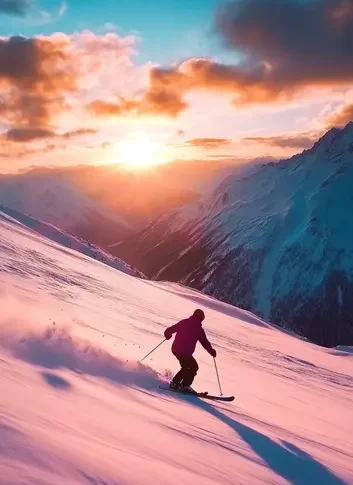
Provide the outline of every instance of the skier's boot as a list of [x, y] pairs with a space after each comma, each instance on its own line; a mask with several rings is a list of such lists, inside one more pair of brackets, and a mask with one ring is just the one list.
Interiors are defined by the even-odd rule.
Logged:
[[190, 386], [181, 385], [180, 390], [185, 393], [195, 394], [197, 392]]
[[176, 390], [180, 389], [180, 384], [177, 384], [172, 381], [171, 381], [169, 385], [169, 388], [172, 390]]

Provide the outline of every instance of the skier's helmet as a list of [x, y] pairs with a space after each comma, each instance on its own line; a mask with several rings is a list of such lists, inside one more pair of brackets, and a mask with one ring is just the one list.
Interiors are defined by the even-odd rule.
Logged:
[[203, 311], [203, 310], [200, 309], [196, 309], [193, 314], [193, 316], [197, 317], [200, 321], [203, 321], [205, 319], [205, 315]]

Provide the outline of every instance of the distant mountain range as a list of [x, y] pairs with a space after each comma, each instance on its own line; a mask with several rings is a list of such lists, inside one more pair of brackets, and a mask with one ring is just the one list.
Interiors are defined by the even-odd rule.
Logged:
[[0, 203], [22, 213], [53, 225], [87, 240], [106, 248], [143, 227], [166, 210], [197, 200], [207, 189], [222, 180], [229, 171], [233, 170], [230, 162], [217, 163], [208, 161], [202, 163], [177, 161], [150, 171], [132, 172], [117, 166], [80, 166], [56, 168], [37, 168], [27, 172], [0, 176]]
[[225, 179], [216, 190], [201, 199], [169, 210], [154, 220], [137, 234], [129, 235], [111, 250], [153, 279], [179, 281], [241, 308], [248, 309], [280, 326], [294, 331], [321, 345], [353, 344], [353, 122], [342, 129], [331, 129], [310, 149], [285, 161], [252, 167]]
[[45, 171], [36, 170], [26, 173], [0, 177], [0, 204], [20, 212], [41, 221], [46, 222], [75, 235], [101, 245], [109, 244], [113, 239], [118, 240], [130, 233], [131, 229], [128, 223], [124, 218], [108, 210], [100, 203], [90, 197], [76, 184], [71, 172], [50, 170]]

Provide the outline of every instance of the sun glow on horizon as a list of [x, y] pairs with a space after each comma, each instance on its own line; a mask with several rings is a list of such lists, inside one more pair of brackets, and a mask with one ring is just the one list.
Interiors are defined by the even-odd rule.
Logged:
[[120, 164], [131, 170], [140, 170], [147, 169], [160, 164], [166, 163], [170, 160], [170, 156], [165, 145], [151, 141], [148, 135], [138, 134], [122, 140], [121, 140], [115, 144], [112, 155], [109, 158], [109, 164]]

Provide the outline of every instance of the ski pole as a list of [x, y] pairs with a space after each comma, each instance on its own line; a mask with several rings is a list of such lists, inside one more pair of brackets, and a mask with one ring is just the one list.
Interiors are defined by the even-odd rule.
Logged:
[[143, 359], [144, 360], [150, 355], [160, 346], [168, 339], [165, 339], [161, 342], [146, 355], [138, 362], [141, 363], [142, 363]]
[[216, 362], [216, 358], [214, 356], [214, 362], [217, 378], [218, 379], [218, 383], [220, 391], [220, 395], [223, 396], [223, 393], [222, 392], [220, 380], [217, 366]]

